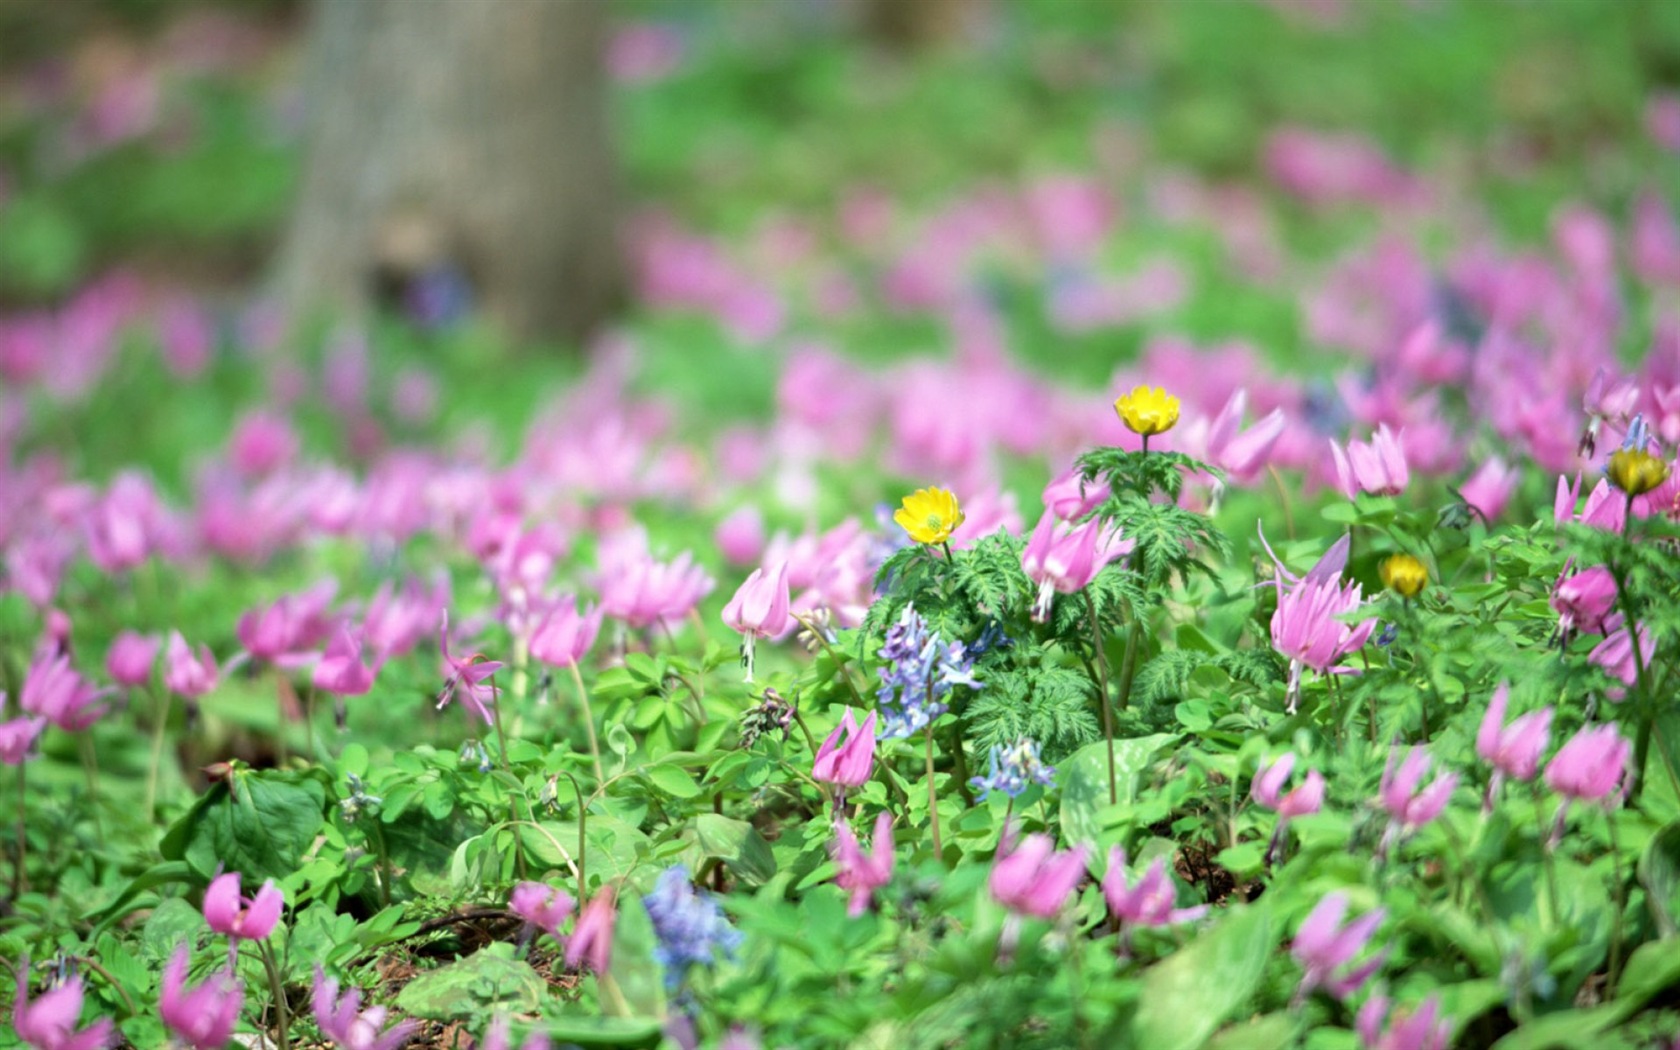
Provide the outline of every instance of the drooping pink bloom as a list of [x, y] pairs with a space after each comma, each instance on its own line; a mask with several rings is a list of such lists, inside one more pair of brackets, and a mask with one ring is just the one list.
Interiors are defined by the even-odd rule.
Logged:
[[1083, 843], [1065, 851], [1055, 851], [1053, 840], [1047, 835], [1034, 833], [1013, 844], [1011, 832], [1007, 831], [989, 878], [989, 888], [994, 899], [1019, 914], [1043, 918], [1053, 917], [1062, 907], [1085, 874], [1086, 848]]
[[1397, 767], [1394, 760], [1398, 749], [1391, 750], [1381, 781], [1378, 802], [1391, 818], [1383, 843], [1384, 850], [1399, 838], [1426, 825], [1436, 819], [1446, 807], [1459, 778], [1455, 772], [1444, 773], [1420, 790], [1422, 779], [1429, 771], [1432, 760], [1424, 747], [1411, 747]]
[[867, 911], [873, 900], [874, 892], [890, 882], [895, 862], [894, 840], [891, 815], [883, 811], [876, 819], [869, 853], [865, 852], [848, 824], [842, 820], [835, 823], [835, 837], [830, 847], [837, 866], [835, 881], [840, 888], [849, 892], [848, 915], [855, 918]]
[[1041, 517], [1022, 553], [1022, 569], [1039, 587], [1032, 616], [1037, 622], [1045, 622], [1049, 617], [1053, 593], [1074, 594], [1084, 589], [1104, 567], [1131, 550], [1131, 542], [1120, 539], [1116, 530], [1094, 518], [1078, 526], [1071, 526], [1057, 519], [1052, 512], [1046, 511]]
[[1205, 457], [1207, 461], [1225, 471], [1232, 480], [1241, 483], [1251, 482], [1267, 461], [1287, 425], [1287, 419], [1281, 409], [1275, 409], [1244, 431], [1239, 432], [1247, 401], [1246, 389], [1234, 392], [1208, 428]]
[[83, 1008], [84, 992], [81, 976], [75, 975], [31, 1001], [28, 996], [29, 959], [26, 955], [20, 962], [17, 970], [18, 984], [13, 1006], [13, 1028], [18, 1037], [33, 1050], [101, 1050], [112, 1043], [113, 1025], [112, 1020], [101, 1018], [82, 1030], [75, 1029]]
[[1384, 1021], [1388, 1018], [1391, 1002], [1383, 994], [1373, 994], [1356, 1014], [1355, 1026], [1364, 1050], [1447, 1050], [1453, 1029], [1452, 1019], [1438, 1016], [1441, 1006], [1438, 994], [1431, 994], [1413, 1011], [1396, 1011], [1389, 1025], [1384, 1029]]
[[595, 605], [580, 613], [575, 598], [567, 596], [557, 600], [549, 606], [537, 624], [529, 642], [530, 656], [554, 667], [568, 667], [577, 665], [596, 640], [603, 617], [603, 611]]
[[494, 721], [489, 708], [495, 701], [494, 686], [486, 681], [504, 665], [500, 662], [488, 660], [476, 652], [459, 659], [452, 655], [449, 648], [447, 609], [443, 615], [439, 637], [439, 642], [446, 680], [438, 696], [437, 706], [440, 710], [459, 694], [464, 705], [488, 725]]
[[239, 420], [230, 439], [230, 457], [237, 469], [248, 477], [253, 477], [270, 474], [291, 462], [298, 450], [298, 439], [289, 421], [274, 412], [259, 410], [248, 413]]
[[[499, 1013], [486, 1031], [478, 1046], [478, 1050], [512, 1050], [510, 1026], [507, 1016]], [[520, 1050], [550, 1050], [551, 1045], [547, 1035], [541, 1031], [532, 1031], [521, 1045]]]
[[309, 651], [329, 637], [334, 626], [327, 614], [327, 608], [336, 592], [337, 580], [327, 579], [306, 591], [283, 596], [271, 605], [250, 610], [241, 616], [236, 630], [239, 638], [253, 658], [285, 667], [294, 667], [307, 663], [310, 658]]
[[1488, 523], [1496, 521], [1502, 514], [1515, 490], [1521, 473], [1496, 455], [1487, 458], [1481, 465], [1459, 488], [1459, 493], [1467, 505], [1480, 513]]
[[584, 905], [565, 948], [564, 961], [566, 966], [575, 969], [585, 966], [597, 973], [606, 973], [610, 964], [610, 953], [616, 919], [616, 900], [612, 890], [600, 890]]
[[231, 968], [218, 971], [197, 986], [184, 988], [189, 966], [189, 948], [181, 944], [166, 967], [159, 995], [159, 1013], [166, 1026], [191, 1050], [224, 1050], [231, 1037], [242, 1007], [244, 987]]
[[1606, 478], [1601, 478], [1588, 495], [1579, 513], [1575, 510], [1582, 479], [1578, 474], [1571, 485], [1560, 474], [1554, 499], [1554, 519], [1557, 524], [1579, 523], [1608, 532], [1620, 532], [1624, 524], [1627, 510], [1625, 496], [1613, 489]]
[[516, 884], [509, 901], [509, 910], [537, 928], [559, 940], [559, 927], [574, 911], [576, 902], [572, 896], [563, 890], [540, 882], [527, 881]]
[[[44, 718], [24, 716], [0, 723], [0, 764], [15, 766], [20, 764], [28, 758], [35, 743], [47, 723]], [[5, 693], [0, 690], [0, 706], [4, 705]]]
[[1349, 441], [1346, 452], [1333, 440], [1330, 444], [1339, 490], [1351, 501], [1360, 491], [1378, 495], [1399, 495], [1409, 484], [1409, 471], [1400, 436], [1392, 432], [1385, 424], [1379, 426], [1371, 442]]
[[1135, 927], [1152, 927], [1193, 921], [1205, 915], [1210, 909], [1205, 905], [1176, 909], [1176, 888], [1167, 870], [1165, 858], [1158, 856], [1135, 885], [1131, 884], [1126, 871], [1127, 859], [1124, 850], [1117, 846], [1110, 849], [1108, 868], [1100, 884], [1110, 911], [1119, 921], [1126, 932]]
[[315, 688], [327, 693], [339, 696], [363, 696], [370, 690], [378, 670], [362, 661], [363, 645], [348, 627], [342, 627], [329, 643], [312, 674], [312, 681]]
[[203, 914], [211, 929], [232, 938], [258, 941], [266, 939], [279, 921], [284, 904], [284, 895], [272, 879], [266, 880], [254, 898], [241, 897], [241, 875], [236, 872], [221, 875], [211, 881], [204, 894]]
[[1613, 723], [1585, 726], [1563, 744], [1546, 767], [1544, 776], [1548, 785], [1568, 800], [1585, 801], [1601, 801], [1611, 796], [1622, 782], [1626, 764], [1631, 755], [1631, 746]]
[[68, 656], [60, 654], [44, 659], [37, 659], [28, 670], [19, 697], [21, 709], [27, 713], [41, 716], [64, 730], [74, 732], [88, 728], [107, 712], [108, 706], [99, 702], [108, 694], [84, 680], [72, 667]]
[[89, 511], [84, 525], [89, 556], [106, 573], [119, 573], [136, 567], [144, 562], [153, 549], [159, 528], [160, 510], [150, 484], [141, 474], [127, 472], [118, 477], [105, 495]]
[[436, 623], [449, 603], [449, 589], [447, 577], [440, 577], [429, 590], [415, 577], [405, 581], [400, 590], [395, 590], [390, 583], [383, 584], [370, 602], [362, 622], [363, 640], [379, 661], [407, 653], [429, 635], [432, 624]]
[[161, 639], [153, 635], [143, 635], [133, 631], [123, 630], [113, 640], [106, 655], [106, 670], [112, 680], [118, 684], [127, 687], [143, 687], [151, 681], [153, 668], [162, 645]]
[[322, 1033], [343, 1050], [395, 1050], [409, 1040], [419, 1027], [416, 1021], [405, 1020], [383, 1031], [388, 1012], [385, 1006], [374, 1006], [364, 1011], [360, 1010], [361, 994], [359, 989], [351, 988], [340, 998], [338, 980], [328, 977], [318, 964], [315, 971], [312, 1005], [314, 1018]]
[[1296, 993], [1298, 1001], [1322, 986], [1338, 999], [1345, 999], [1354, 993], [1380, 968], [1387, 956], [1386, 948], [1357, 967], [1345, 969], [1365, 948], [1385, 916], [1385, 909], [1378, 908], [1345, 925], [1342, 921], [1348, 910], [1349, 900], [1346, 892], [1336, 891], [1326, 895], [1302, 923], [1291, 946], [1291, 954], [1305, 971]]
[[713, 589], [714, 583], [701, 567], [694, 564], [690, 553], [683, 552], [670, 562], [660, 562], [651, 558], [644, 549], [637, 551], [632, 549], [616, 552], [612, 559], [602, 558], [601, 605], [605, 613], [634, 627], [644, 628], [684, 617]]
[[1613, 610], [1619, 596], [1614, 577], [1606, 567], [1597, 566], [1569, 575], [1567, 564], [1564, 573], [1554, 585], [1550, 599], [1551, 606], [1559, 615], [1558, 631], [1565, 642], [1578, 630], [1594, 633], [1606, 633], [1606, 619]]
[[[1588, 653], [1588, 660], [1601, 668], [1625, 687], [1636, 685], [1640, 662], [1648, 669], [1655, 654], [1655, 639], [1643, 624], [1635, 624], [1635, 633], [1628, 630], [1620, 613], [1604, 619], [1606, 638]], [[1621, 702], [1625, 695], [1625, 688], [1612, 686], [1605, 690], [1607, 698], [1614, 702]], [[1633, 638], [1636, 631], [1639, 641], [1639, 663], [1635, 658]]]
[[178, 630], [171, 633], [166, 653], [164, 682], [171, 691], [189, 700], [201, 697], [216, 687], [218, 680], [217, 664], [207, 644], [201, 644], [195, 653]]
[[1271, 637], [1276, 650], [1291, 660], [1288, 693], [1288, 713], [1295, 713], [1300, 693], [1300, 674], [1303, 666], [1324, 674], [1358, 674], [1358, 669], [1335, 666], [1339, 659], [1362, 648], [1377, 625], [1375, 617], [1354, 625], [1341, 618], [1361, 608], [1362, 590], [1357, 582], [1340, 582], [1351, 544], [1345, 535], [1333, 545], [1306, 575], [1296, 580], [1272, 554], [1277, 573], [1278, 604], [1271, 621]]
[[1504, 777], [1508, 776], [1521, 781], [1531, 780], [1538, 770], [1541, 756], [1547, 745], [1554, 712], [1551, 706], [1516, 717], [1508, 727], [1504, 724], [1509, 692], [1508, 683], [1501, 682], [1492, 695], [1476, 739], [1476, 753], [1495, 768], [1484, 804], [1484, 811], [1491, 811], [1492, 801]]
[[792, 622], [789, 613], [788, 564], [784, 561], [777, 563], [774, 573], [767, 575], [762, 567], [754, 570], [725, 607], [722, 616], [724, 623], [743, 636], [743, 658], [746, 669], [745, 681], [752, 682], [754, 644], [757, 638], [778, 635], [786, 631]]
[[1286, 795], [1282, 794], [1283, 786], [1287, 783], [1296, 761], [1296, 756], [1290, 751], [1281, 756], [1270, 765], [1257, 773], [1251, 787], [1251, 795], [1261, 805], [1276, 812], [1285, 820], [1318, 812], [1322, 805], [1325, 787], [1324, 778], [1315, 770], [1309, 770], [1302, 783]]
[[867, 782], [873, 771], [875, 756], [877, 714], [871, 711], [860, 728], [855, 719], [852, 708], [847, 707], [838, 726], [826, 739], [819, 749], [814, 762], [813, 779], [843, 788], [857, 788]]
[[1042, 497], [1046, 510], [1062, 521], [1075, 522], [1089, 514], [1102, 504], [1109, 494], [1105, 486], [1097, 481], [1086, 483], [1078, 469], [1071, 469], [1052, 480], [1043, 491]]
[[758, 558], [765, 541], [764, 526], [762, 516], [756, 507], [749, 505], [741, 507], [724, 518], [718, 525], [714, 533], [714, 541], [725, 559], [733, 565], [742, 566], [750, 564]]

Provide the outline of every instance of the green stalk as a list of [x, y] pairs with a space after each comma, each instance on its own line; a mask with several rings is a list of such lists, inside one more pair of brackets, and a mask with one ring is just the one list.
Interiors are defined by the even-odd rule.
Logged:
[[169, 700], [167, 691], [156, 690], [154, 694], [156, 703], [156, 723], [153, 730], [150, 765], [146, 793], [145, 809], [148, 824], [155, 818], [155, 806], [162, 753], [169, 712]]
[[929, 803], [929, 811], [934, 851], [936, 856], [942, 858], [942, 846], [937, 808], [937, 794], [935, 785], [934, 744], [932, 726], [930, 722], [926, 730], [926, 773], [928, 781]]
[[11, 896], [14, 901], [28, 889], [26, 870], [27, 852], [27, 821], [25, 805], [26, 789], [26, 772], [27, 762], [18, 762], [17, 767], [17, 813], [16, 840], [17, 844], [16, 859]]
[[598, 784], [605, 781], [594, 721], [587, 693], [577, 664], [574, 660], [568, 667], [576, 688], [588, 738], [593, 767]]
[[[1113, 716], [1108, 692], [1107, 665], [1104, 644], [1093, 598], [1088, 589], [1083, 592], [1086, 600], [1097, 671], [1094, 683], [1097, 688], [1107, 749], [1108, 779], [1111, 806], [1118, 802]], [[1135, 629], [1133, 635], [1128, 638], [1125, 672], [1128, 678], [1134, 650]]]
[[577, 896], [580, 902], [586, 897], [586, 833], [587, 805], [584, 794], [576, 777], [569, 772], [562, 772], [573, 785], [579, 809], [578, 854], [576, 862], [578, 871], [578, 891]]
[[276, 1040], [279, 1050], [290, 1050], [289, 1033], [290, 1017], [283, 984], [271, 950], [265, 941], [258, 941], [257, 946], [268, 979], [272, 1001], [274, 1005], [277, 1023]]

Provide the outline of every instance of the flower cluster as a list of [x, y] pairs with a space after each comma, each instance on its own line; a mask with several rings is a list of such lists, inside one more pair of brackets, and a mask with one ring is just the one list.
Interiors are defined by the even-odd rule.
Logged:
[[1014, 799], [1024, 792], [1031, 782], [1050, 787], [1055, 783], [1055, 768], [1043, 762], [1037, 742], [1024, 738], [1017, 741], [1006, 750], [994, 745], [990, 750], [987, 775], [972, 777], [969, 784], [979, 792], [979, 800], [984, 801], [994, 790]]
[[667, 984], [674, 987], [679, 984], [688, 967], [695, 964], [710, 965], [717, 953], [731, 954], [740, 944], [741, 934], [731, 926], [714, 899], [692, 885], [687, 867], [679, 864], [661, 873], [652, 892], [645, 895], [643, 900], [658, 940], [654, 955], [665, 968]]
[[974, 677], [971, 658], [961, 642], [943, 643], [940, 637], [912, 607], [907, 606], [897, 623], [888, 630], [879, 654], [886, 663], [881, 672], [881, 684], [877, 692], [882, 727], [880, 737], [887, 739], [906, 738], [923, 729], [949, 709], [944, 700], [957, 684], [977, 689], [981, 683]]

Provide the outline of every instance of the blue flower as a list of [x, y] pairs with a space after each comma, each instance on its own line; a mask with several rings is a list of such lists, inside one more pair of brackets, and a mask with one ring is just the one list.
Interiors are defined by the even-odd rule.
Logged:
[[906, 606], [898, 623], [889, 629], [878, 655], [888, 663], [880, 670], [881, 684], [877, 691], [878, 709], [881, 716], [881, 737], [890, 739], [905, 738], [921, 730], [950, 709], [944, 700], [957, 684], [979, 689], [981, 683], [974, 677], [972, 659], [961, 642], [944, 643], [912, 606]]
[[1013, 799], [1024, 793], [1030, 781], [1048, 787], [1054, 784], [1055, 768], [1042, 762], [1037, 742], [1023, 738], [1006, 750], [994, 745], [990, 750], [988, 775], [971, 778], [969, 784], [980, 792], [979, 800], [984, 801], [992, 791], [999, 791]]
[[652, 892], [643, 897], [643, 903], [652, 921], [658, 941], [654, 955], [665, 967], [667, 984], [673, 987], [679, 984], [687, 968], [692, 964], [710, 965], [717, 953], [732, 954], [741, 942], [741, 933], [732, 927], [711, 895], [695, 889], [685, 866], [678, 864], [660, 874]]

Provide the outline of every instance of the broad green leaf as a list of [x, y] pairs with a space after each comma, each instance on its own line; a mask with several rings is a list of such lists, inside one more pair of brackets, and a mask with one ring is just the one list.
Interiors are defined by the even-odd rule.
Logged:
[[1205, 1044], [1206, 1050], [1287, 1050], [1294, 1045], [1296, 1021], [1290, 1014], [1281, 1012], [1266, 1015], [1233, 1025], [1219, 1032]]
[[663, 1031], [663, 1021], [650, 1017], [608, 1017], [574, 1018], [564, 1016], [547, 1022], [542, 1029], [556, 1045], [574, 1045], [587, 1048], [650, 1048], [660, 1045]]
[[[1103, 828], [1101, 813], [1109, 804], [1108, 777], [1108, 744], [1103, 740], [1083, 748], [1061, 764], [1058, 774], [1061, 788], [1060, 816], [1065, 839], [1071, 843], [1099, 843]], [[1148, 736], [1114, 741], [1116, 783], [1120, 802], [1130, 802], [1135, 798], [1138, 776], [1148, 765], [1159, 749], [1177, 738], [1177, 734], [1156, 734]]]
[[1276, 940], [1269, 908], [1264, 904], [1230, 909], [1219, 924], [1144, 973], [1138, 1011], [1132, 1021], [1133, 1045], [1154, 1050], [1191, 1050], [1203, 1046], [1216, 1029], [1246, 1003], [1258, 985]]
[[702, 813], [695, 820], [695, 830], [700, 848], [705, 855], [722, 861], [736, 876], [753, 885], [762, 884], [776, 873], [776, 862], [768, 844], [755, 828], [748, 822], [712, 813]]
[[320, 782], [310, 777], [278, 771], [243, 771], [235, 773], [236, 795], [225, 781], [216, 784], [183, 815], [165, 836], [159, 850], [167, 860], [185, 860], [198, 875], [208, 880], [219, 869], [240, 872], [247, 885], [259, 884], [266, 879], [282, 880], [296, 870], [302, 857], [322, 827], [327, 795]]
[[473, 1017], [493, 1008], [513, 1013], [533, 1012], [541, 1006], [547, 993], [547, 983], [528, 963], [513, 958], [513, 945], [504, 942], [493, 944], [460, 961], [416, 977], [403, 988], [396, 1001], [401, 1012], [424, 1018], [442, 1020]]
[[1638, 879], [1645, 888], [1662, 937], [1674, 937], [1680, 930], [1676, 923], [1676, 911], [1680, 906], [1680, 822], [1666, 826], [1654, 836], [1638, 863]]
[[679, 766], [667, 763], [647, 767], [642, 773], [659, 789], [677, 798], [691, 798], [701, 794], [701, 788], [690, 774]]
[[654, 956], [657, 939], [652, 922], [639, 896], [632, 893], [622, 893], [619, 898], [608, 972], [600, 977], [600, 989], [604, 1012], [615, 1018], [665, 1018], [666, 1002], [663, 968]]

